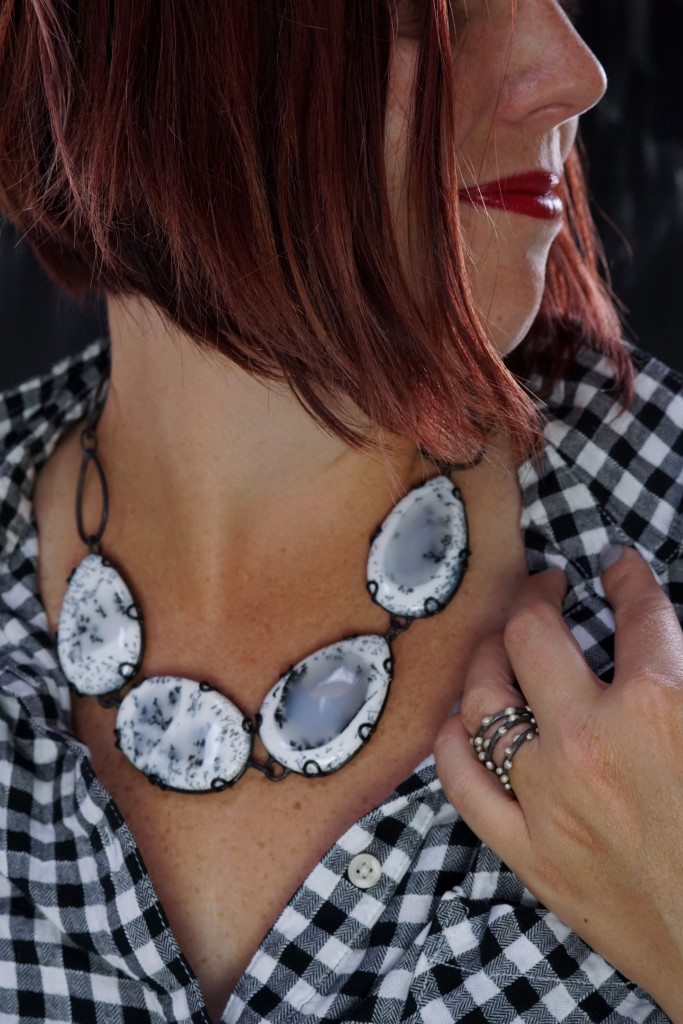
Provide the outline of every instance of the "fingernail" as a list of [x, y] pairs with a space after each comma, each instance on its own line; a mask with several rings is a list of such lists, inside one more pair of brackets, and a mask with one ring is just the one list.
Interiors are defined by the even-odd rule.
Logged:
[[461, 700], [457, 699], [453, 704], [448, 715], [452, 716], [460, 713], [461, 704]]
[[601, 572], [605, 572], [622, 557], [624, 550], [622, 545], [609, 544], [601, 552], [599, 558], [599, 567]]

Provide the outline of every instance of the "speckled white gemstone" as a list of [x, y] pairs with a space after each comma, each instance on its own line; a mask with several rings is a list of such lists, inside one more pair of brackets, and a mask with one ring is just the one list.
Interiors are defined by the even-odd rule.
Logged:
[[119, 747], [134, 765], [156, 783], [169, 788], [190, 792], [206, 792], [224, 788], [241, 775], [250, 756], [253, 742], [252, 733], [244, 728], [244, 715], [230, 700], [211, 687], [184, 678], [164, 676], [145, 679], [125, 696], [118, 711], [116, 730]]
[[353, 757], [368, 739], [382, 712], [392, 676], [391, 652], [385, 638], [374, 635], [365, 635], [344, 640], [317, 651], [300, 662], [281, 678], [264, 699], [260, 713], [259, 735], [268, 752], [283, 766], [301, 774], [312, 775], [335, 771]]
[[468, 557], [468, 535], [465, 508], [459, 491], [446, 476], [441, 475], [413, 489], [398, 503], [387, 517], [372, 543], [367, 568], [368, 587], [376, 602], [394, 615], [420, 617], [436, 612], [448, 602], [458, 587], [466, 569]]
[[132, 595], [122, 576], [114, 566], [97, 554], [88, 554], [77, 567], [71, 577], [61, 609], [57, 634], [58, 657], [64, 674], [79, 693], [86, 695], [101, 695], [119, 689], [127, 678], [132, 678], [139, 667], [143, 646], [142, 622], [137, 615]]

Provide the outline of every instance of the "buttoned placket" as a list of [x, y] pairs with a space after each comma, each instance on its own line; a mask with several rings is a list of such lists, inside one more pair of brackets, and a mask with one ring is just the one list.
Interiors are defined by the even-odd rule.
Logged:
[[[262, 987], [275, 992], [286, 992], [286, 999], [269, 1012], [268, 1019], [275, 1024], [298, 1024], [303, 1014], [312, 1019], [325, 1016], [340, 992], [331, 989], [324, 979], [354, 973], [359, 957], [366, 948], [368, 934], [386, 911], [406, 873], [419, 855], [425, 839], [439, 812], [448, 802], [437, 778], [408, 795], [397, 798], [371, 812], [342, 836], [311, 873], [284, 911], [250, 963], [231, 996], [222, 1019], [225, 1024], [249, 1024], [256, 1019], [248, 1004]], [[293, 942], [305, 951], [315, 966], [315, 984], [308, 984], [305, 974], [293, 988], [285, 976], [282, 953]], [[393, 846], [374, 837], [378, 826], [389, 817], [403, 820], [405, 827], [400, 845]], [[324, 935], [316, 924], [317, 916], [326, 909], [340, 916], [340, 926], [334, 934]], [[417, 768], [417, 773], [434, 767], [432, 757]], [[319, 898], [313, 906], [311, 898], [314, 894]]]

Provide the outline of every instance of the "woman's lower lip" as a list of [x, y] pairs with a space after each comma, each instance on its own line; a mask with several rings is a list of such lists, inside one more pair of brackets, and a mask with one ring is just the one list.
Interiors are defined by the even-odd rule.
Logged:
[[564, 205], [561, 198], [552, 189], [533, 191], [525, 187], [516, 189], [512, 181], [508, 183], [500, 182], [459, 190], [460, 200], [480, 208], [503, 210], [507, 212], [520, 214], [543, 220], [555, 220], [561, 218], [564, 212]]

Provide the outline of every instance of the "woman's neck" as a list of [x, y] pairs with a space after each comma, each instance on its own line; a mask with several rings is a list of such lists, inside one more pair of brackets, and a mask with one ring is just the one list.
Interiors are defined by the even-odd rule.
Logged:
[[[103, 553], [119, 567], [145, 612], [145, 673], [208, 678], [239, 699], [240, 706], [255, 713], [264, 697], [264, 682], [308, 652], [355, 633], [384, 633], [388, 616], [367, 597], [365, 569], [371, 535], [405, 491], [436, 471], [406, 444], [383, 451], [353, 452], [320, 430], [287, 393], [268, 388], [146, 319], [146, 310], [116, 307], [111, 318], [113, 360], [111, 390], [98, 430], [98, 449], [109, 485], [110, 516], [102, 543]], [[467, 607], [490, 628], [500, 628], [524, 567], [518, 529], [519, 516], [516, 474], [506, 449], [491, 446], [478, 468], [454, 475], [467, 505], [472, 559], [457, 608]], [[78, 428], [74, 428], [40, 472], [34, 497], [40, 537], [40, 583], [51, 629], [56, 627], [67, 575], [85, 554], [74, 523], [74, 500], [81, 457]], [[101, 499], [95, 473], [88, 473], [85, 498], [85, 529], [94, 531], [99, 521]], [[425, 625], [421, 635], [437, 639], [439, 631]]]
[[[151, 535], [164, 550], [211, 573], [218, 563], [237, 565], [256, 537], [276, 542], [305, 523], [312, 544], [332, 531], [339, 537], [346, 530], [371, 530], [407, 488], [434, 470], [418, 456], [415, 446], [392, 438], [382, 450], [354, 451], [321, 429], [286, 388], [261, 383], [218, 355], [201, 349], [141, 300], [110, 301], [112, 368], [110, 392], [98, 430], [99, 444], [112, 498], [112, 521], [107, 533], [111, 541], [123, 529], [134, 546], [136, 533], [149, 545]], [[88, 499], [96, 511], [97, 489], [91, 485]]]

